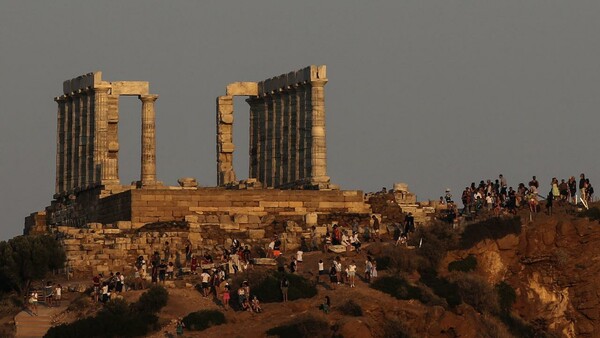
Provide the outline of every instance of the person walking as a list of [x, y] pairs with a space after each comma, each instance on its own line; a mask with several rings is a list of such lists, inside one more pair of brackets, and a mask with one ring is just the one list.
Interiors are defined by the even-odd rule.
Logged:
[[350, 264], [348, 266], [348, 272], [350, 287], [355, 287], [355, 282], [356, 268], [357, 270], [356, 264], [354, 260], [352, 260]]

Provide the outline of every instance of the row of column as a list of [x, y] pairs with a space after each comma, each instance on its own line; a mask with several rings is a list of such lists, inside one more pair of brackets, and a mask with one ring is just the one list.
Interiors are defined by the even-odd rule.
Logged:
[[324, 86], [327, 80], [318, 80], [293, 85], [266, 95], [256, 97], [252, 97], [247, 100], [250, 106], [250, 178], [256, 178], [270, 187], [281, 187], [301, 181], [306, 181], [317, 184], [330, 182], [326, 172], [325, 113], [324, 98]]
[[[56, 181], [55, 188], [57, 195], [85, 189], [98, 185], [119, 184], [118, 169], [118, 97], [114, 98], [117, 109], [109, 115], [109, 97], [110, 85], [99, 84], [92, 88], [83, 89], [55, 98], [58, 104], [57, 129]], [[142, 128], [141, 181], [142, 185], [151, 185], [156, 183], [156, 165], [155, 116], [154, 103], [158, 97], [157, 95], [139, 95], [142, 102]]]

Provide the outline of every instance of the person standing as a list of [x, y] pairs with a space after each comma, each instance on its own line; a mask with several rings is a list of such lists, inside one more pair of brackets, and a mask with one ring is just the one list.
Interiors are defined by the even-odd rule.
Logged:
[[357, 269], [356, 264], [354, 260], [352, 260], [350, 264], [348, 266], [348, 272], [350, 287], [355, 287], [355, 283], [356, 267]]
[[372, 219], [373, 221], [372, 225], [373, 229], [373, 241], [376, 241], [374, 240], [379, 239], [381, 241], [379, 234], [380, 226], [380, 222], [378, 218], [374, 215], [372, 215]]
[[581, 198], [582, 200], [586, 201], [586, 182], [585, 175], [583, 172], [580, 176], [579, 186]]
[[324, 263], [322, 259], [320, 259], [318, 263], [318, 267], [317, 282], [318, 284], [320, 281], [320, 277], [322, 274], [323, 276], [325, 272], [324, 269]]
[[59, 306], [60, 306], [61, 299], [62, 295], [62, 289], [61, 284], [57, 284], [56, 288], [55, 289], [55, 297], [56, 305]]
[[283, 302], [287, 302], [288, 300], [288, 294], [289, 282], [285, 276], [281, 279], [280, 284], [280, 288], [282, 293], [283, 301]]

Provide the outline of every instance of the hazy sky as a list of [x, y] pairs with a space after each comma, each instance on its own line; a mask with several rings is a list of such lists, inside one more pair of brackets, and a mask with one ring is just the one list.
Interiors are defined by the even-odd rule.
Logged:
[[[216, 185], [215, 124], [215, 97], [224, 94], [226, 84], [236, 81], [257, 81], [312, 64], [327, 64], [329, 82], [326, 87], [328, 174], [344, 189], [374, 190], [404, 181], [420, 200], [437, 199], [448, 186], [458, 199], [461, 189], [472, 181], [504, 174], [511, 185], [527, 181], [536, 173], [545, 195], [552, 175], [561, 178], [586, 172], [593, 183], [599, 182], [600, 72], [600, 1], [448, 1], [223, 1], [46, 1], [0, 0], [0, 240], [22, 233], [24, 216], [48, 205], [54, 192], [55, 172], [56, 104], [52, 98], [62, 93], [62, 80], [100, 69], [108, 81], [149, 80], [151, 92], [161, 95], [157, 102], [157, 171], [159, 179], [174, 186], [178, 177], [193, 176], [203, 185]], [[124, 98], [120, 104], [121, 182], [139, 180], [141, 104], [137, 98]], [[239, 178], [247, 177], [248, 118], [246, 102], [236, 98], [236, 168]]]

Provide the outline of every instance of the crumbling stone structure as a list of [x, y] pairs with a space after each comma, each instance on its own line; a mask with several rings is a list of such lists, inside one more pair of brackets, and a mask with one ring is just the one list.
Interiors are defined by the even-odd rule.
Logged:
[[250, 106], [250, 145], [249, 153], [250, 159], [249, 178], [258, 180], [268, 187], [283, 188], [308, 188], [325, 189], [329, 188], [330, 179], [327, 175], [324, 87], [328, 80], [326, 76], [326, 65], [317, 66], [313, 65], [305, 68], [258, 82], [236, 82], [227, 86], [226, 95], [217, 98], [217, 157], [218, 185], [223, 186], [237, 182], [233, 164], [233, 155], [235, 148], [233, 141], [233, 96], [250, 96], [246, 101]]
[[63, 95], [54, 98], [58, 104], [57, 131], [56, 182], [55, 189], [56, 197], [68, 195], [97, 186], [119, 185], [118, 158], [119, 147], [118, 136], [118, 124], [119, 118], [118, 101], [120, 96], [138, 96], [142, 103], [141, 113], [142, 129], [141, 173], [140, 182], [142, 186], [156, 185], [156, 168], [155, 113], [154, 104], [158, 96], [149, 93], [149, 82], [137, 81], [125, 81], [109, 82], [102, 80], [102, 72], [93, 72], [63, 82]]
[[[343, 219], [368, 221], [372, 212], [361, 191], [342, 191], [330, 184], [326, 169], [324, 86], [327, 81], [325, 66], [312, 66], [259, 82], [236, 82], [227, 86], [226, 95], [217, 99], [217, 135], [218, 187], [199, 187], [194, 178], [181, 178], [178, 186], [164, 186], [156, 178], [155, 102], [158, 96], [149, 93], [149, 82], [131, 81], [108, 82], [102, 79], [101, 72], [89, 73], [64, 82], [62, 95], [55, 99], [58, 105], [56, 184], [54, 199], [44, 210], [30, 214], [25, 220], [24, 234], [53, 232], [60, 238], [66, 250], [69, 268], [78, 275], [126, 268], [139, 255], [149, 255], [169, 242], [180, 250], [186, 240], [195, 251], [217, 251], [226, 246], [232, 235], [248, 244], [263, 247], [275, 233], [282, 234], [289, 249], [297, 247], [302, 237], [308, 236], [312, 225], [324, 234], [326, 226]], [[122, 185], [119, 180], [118, 99], [124, 95], [138, 96], [142, 102], [142, 140], [140, 180], [132, 185]], [[233, 166], [233, 97], [237, 95], [247, 96], [250, 107], [250, 160], [249, 180], [237, 183]]]

